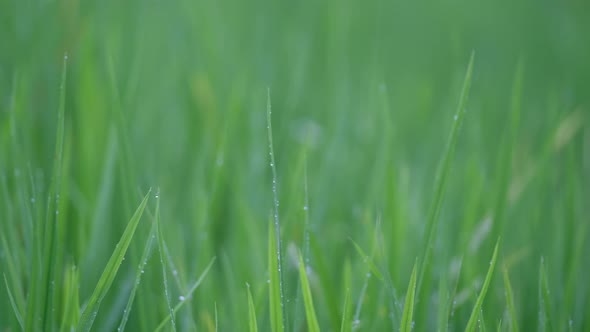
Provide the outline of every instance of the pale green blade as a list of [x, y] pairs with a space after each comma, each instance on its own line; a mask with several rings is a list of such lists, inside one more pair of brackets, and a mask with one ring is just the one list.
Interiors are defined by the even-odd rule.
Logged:
[[499, 238], [495, 246], [493, 254], [487, 274], [481, 290], [474, 307], [466, 327], [465, 331], [470, 332], [475, 331], [477, 326], [478, 320], [482, 306], [484, 300], [488, 289], [492, 279], [497, 259], [498, 250], [499, 248], [500, 240]]
[[273, 231], [273, 226], [271, 222], [269, 225], [269, 244], [268, 253], [269, 275], [269, 301], [270, 311], [271, 331], [276, 332], [283, 332], [284, 330], [282, 305], [282, 301], [280, 287], [280, 282], [279, 267], [277, 253], [277, 246], [275, 234]]
[[516, 311], [514, 302], [514, 298], [512, 288], [509, 277], [507, 268], [505, 267], [503, 270], [503, 276], [505, 288], [507, 306], [510, 319], [510, 330], [513, 332], [518, 332], [518, 323]]
[[413, 327], [413, 312], [415, 296], [416, 287], [417, 279], [417, 261], [413, 268], [409, 283], [403, 311], [401, 324], [400, 329], [401, 332], [411, 332]]
[[[194, 292], [200, 285], [209, 272], [214, 263], [216, 259], [214, 256], [203, 272], [196, 281], [186, 294], [182, 296], [180, 302], [174, 307], [173, 312], [173, 316], [191, 299]], [[156, 332], [162, 330], [170, 320], [172, 316], [167, 315], [157, 327], [154, 331]]]
[[90, 331], [100, 307], [101, 302], [110, 288], [127, 251], [148, 201], [151, 190], [150, 189], [133, 215], [124, 232], [111, 257], [108, 262], [86, 307], [82, 313], [77, 329], [77, 331], [85, 332]]
[[302, 257], [299, 253], [299, 271], [304, 301], [307, 323], [308, 327], [308, 331], [313, 332], [319, 332], [320, 330], [315, 311], [310, 287], [305, 265]]
[[250, 289], [250, 285], [247, 284], [248, 305], [249, 326], [249, 331], [252, 332], [258, 332], [258, 329], [256, 316], [255, 307], [251, 293]]

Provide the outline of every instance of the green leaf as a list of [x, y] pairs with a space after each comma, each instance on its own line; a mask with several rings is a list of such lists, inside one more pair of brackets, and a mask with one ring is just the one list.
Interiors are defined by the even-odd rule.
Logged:
[[482, 288], [474, 306], [470, 317], [467, 324], [465, 331], [470, 332], [475, 331], [477, 326], [478, 316], [479, 315], [488, 289], [491, 282], [497, 259], [498, 249], [499, 249], [500, 239], [498, 239], [496, 244], [494, 250], [488, 271], [483, 284]]
[[340, 331], [343, 332], [351, 332], [352, 330], [351, 313], [350, 301], [351, 303], [350, 295], [350, 291], [348, 288], [345, 293], [345, 298], [344, 302], [342, 318]]
[[172, 326], [173, 331], [176, 331], [176, 325], [175, 321], [174, 312], [172, 308], [170, 296], [170, 292], [168, 284], [167, 269], [168, 271], [168, 261], [167, 257], [165, 253], [165, 243], [162, 231], [160, 216], [160, 197], [159, 192], [156, 195], [156, 222], [158, 243], [158, 247], [160, 255], [160, 260], [162, 268], [162, 273], [164, 286], [164, 290], [168, 309], [170, 315], [170, 319]]
[[77, 329], [77, 331], [82, 332], [90, 331], [100, 307], [101, 302], [110, 288], [113, 282], [133, 237], [149, 198], [151, 188], [133, 215], [113, 253], [106, 266], [86, 307], [82, 313]]
[[401, 332], [411, 332], [413, 324], [413, 312], [415, 296], [416, 287], [417, 279], [417, 261], [414, 265], [410, 279], [407, 292], [403, 311], [401, 324], [400, 329]]
[[540, 316], [540, 326], [539, 330], [544, 331], [553, 331], [552, 325], [553, 323], [552, 316], [551, 303], [550, 290], [549, 290], [547, 274], [543, 257], [541, 257], [540, 269], [539, 274], [539, 304], [541, 305]]
[[319, 332], [320, 330], [315, 311], [310, 287], [307, 275], [306, 267], [303, 261], [302, 255], [299, 253], [299, 271], [304, 301], [307, 323], [308, 327], [308, 331], [313, 332]]

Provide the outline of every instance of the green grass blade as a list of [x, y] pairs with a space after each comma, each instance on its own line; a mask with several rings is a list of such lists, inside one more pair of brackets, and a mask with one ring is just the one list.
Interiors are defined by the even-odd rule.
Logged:
[[272, 223], [269, 223], [269, 244], [268, 253], [269, 275], [269, 299], [270, 311], [271, 331], [278, 332], [283, 332], [284, 330], [283, 318], [282, 303], [280, 288], [280, 283], [279, 268], [277, 256], [277, 246], [275, 234], [273, 231]]
[[[174, 307], [173, 312], [174, 316], [184, 305], [186, 303], [191, 299], [194, 292], [200, 285], [209, 272], [214, 263], [216, 259], [215, 256], [207, 266], [198, 279], [184, 296], [182, 296], [180, 302]], [[154, 331], [157, 332], [162, 330], [170, 320], [172, 316], [167, 315], [157, 327]]]
[[168, 284], [167, 269], [168, 271], [167, 257], [164, 250], [165, 246], [164, 238], [163, 236], [160, 217], [160, 201], [159, 192], [156, 195], [156, 223], [157, 231], [158, 247], [160, 255], [160, 260], [162, 268], [162, 273], [164, 286], [164, 290], [168, 309], [170, 314], [170, 319], [172, 326], [173, 331], [176, 331], [176, 325], [175, 321], [174, 312], [171, 303], [170, 292]]
[[401, 324], [400, 329], [401, 332], [411, 332], [413, 328], [413, 312], [415, 295], [417, 279], [417, 261], [414, 265], [411, 275], [409, 283], [404, 306], [403, 311]]
[[474, 62], [474, 52], [472, 52], [470, 58], [467, 68], [460, 96], [451, 131], [445, 151], [438, 172], [435, 182], [433, 199], [429, 211], [426, 227], [426, 241], [421, 258], [420, 275], [417, 286], [418, 300], [421, 303], [426, 303], [426, 298], [430, 294], [422, 294], [421, 290], [424, 283], [425, 273], [430, 262], [431, 251], [434, 243], [438, 225], [438, 219], [443, 201], [449, 173], [454, 155], [459, 133], [466, 111], [466, 105], [470, 89]]
[[61, 332], [66, 332], [74, 330], [78, 323], [80, 310], [79, 299], [79, 287], [80, 283], [79, 270], [76, 266], [71, 266], [66, 273], [64, 285], [64, 296], [65, 302], [63, 308], [63, 315], [61, 323]]
[[[123, 312], [123, 316], [120, 323], [117, 331], [124, 331], [126, 324], [128, 320], [137, 291], [140, 284], [142, 275], [143, 275], [145, 266], [147, 262], [151, 256], [153, 247], [154, 238], [156, 235], [156, 222], [154, 222], [151, 229], [145, 244], [143, 252], [138, 266], [136, 272], [135, 281], [127, 302], [126, 306]], [[158, 206], [156, 209], [156, 217], [158, 214]]]
[[472, 332], [476, 330], [478, 318], [488, 289], [492, 279], [497, 259], [498, 249], [499, 249], [500, 239], [498, 239], [494, 249], [492, 257], [489, 268], [479, 295], [477, 299], [466, 327], [465, 331]]
[[150, 189], [133, 215], [105, 268], [87, 305], [81, 315], [77, 330], [85, 332], [90, 331], [100, 307], [101, 302], [110, 288], [118, 271], [120, 265], [123, 260], [148, 201], [151, 190]]
[[[280, 229], [279, 214], [279, 204], [277, 184], [277, 175], [273, 144], [272, 124], [271, 117], [271, 106], [270, 87], [267, 91], [267, 127], [269, 147], [270, 165], [272, 173], [272, 185], [274, 208], [274, 241], [274, 250], [271, 255], [276, 255], [276, 264], [273, 264], [275, 268], [271, 274], [274, 275], [274, 270], [277, 273], [276, 280], [278, 288], [278, 296], [280, 308], [280, 314], [274, 315], [276, 319], [280, 319], [280, 330], [276, 331], [283, 331], [285, 327], [284, 296], [282, 270], [282, 262]], [[271, 287], [274, 278], [271, 277]], [[272, 292], [272, 298], [274, 298], [274, 292]], [[274, 258], [269, 259], [274, 260]]]
[[341, 327], [340, 331], [343, 332], [351, 332], [352, 328], [351, 315], [350, 300], [351, 302], [350, 295], [350, 291], [348, 288], [345, 293], [345, 297], [342, 316]]
[[57, 221], [59, 202], [59, 197], [62, 172], [65, 123], [65, 102], [67, 67], [67, 54], [64, 57], [61, 76], [56, 135], [54, 159], [52, 174], [47, 202], [45, 221], [44, 225], [37, 224], [37, 230], [41, 232], [39, 239], [43, 239], [40, 245], [42, 249], [41, 271], [36, 269], [36, 264], [34, 264], [32, 282], [25, 326], [26, 331], [39, 329], [41, 327], [45, 330], [52, 330], [51, 305], [53, 302], [53, 287], [52, 280], [54, 272], [54, 260], [56, 257], [55, 248], [56, 250]]
[[351, 240], [357, 251], [369, 268], [372, 273], [376, 277], [381, 281], [384, 281], [383, 277], [381, 273], [377, 267], [373, 262], [373, 259], [367, 255], [365, 253], [361, 247], [354, 241], [351, 238]]
[[308, 331], [313, 332], [319, 332], [320, 330], [315, 311], [310, 287], [309, 282], [307, 275], [306, 267], [301, 254], [299, 254], [299, 271], [304, 301]]
[[514, 298], [512, 288], [509, 277], [507, 268], [505, 267], [503, 270], [503, 276], [505, 288], [507, 306], [510, 319], [510, 328], [512, 332], [518, 332], [518, 323], [516, 311], [514, 302]]
[[256, 315], [255, 307], [250, 289], [250, 285], [248, 283], [247, 285], [248, 306], [249, 326], [249, 331], [252, 332], [258, 332], [258, 329]]
[[540, 310], [540, 326], [539, 331], [553, 331], [552, 325], [553, 325], [551, 305], [551, 300], [549, 287], [548, 282], [547, 274], [543, 257], [541, 257], [540, 269], [539, 274], [539, 303], [541, 307]]
[[22, 317], [19, 311], [14, 298], [8, 284], [8, 279], [7, 281], [6, 275], [4, 275], [4, 279], [6, 288], [13, 311], [18, 322], [22, 330], [24, 330], [24, 325]]

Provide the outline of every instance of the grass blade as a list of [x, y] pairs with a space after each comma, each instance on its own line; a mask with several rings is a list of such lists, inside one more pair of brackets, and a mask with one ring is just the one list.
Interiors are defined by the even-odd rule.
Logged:
[[351, 302], [350, 295], [350, 291], [348, 288], [345, 293], [345, 297], [343, 311], [340, 331], [343, 332], [351, 332], [352, 328], [351, 315], [350, 300]]
[[[186, 303], [190, 300], [194, 292], [200, 285], [209, 272], [214, 263], [216, 259], [214, 256], [198, 279], [184, 296], [181, 296], [180, 302], [174, 307], [173, 312], [174, 316], [184, 305]], [[160, 323], [154, 331], [157, 332], [162, 330], [170, 320], [172, 316], [167, 315], [165, 319]]]
[[282, 303], [280, 288], [280, 281], [278, 260], [276, 255], [277, 251], [277, 246], [275, 234], [273, 231], [272, 223], [269, 226], [269, 246], [268, 250], [269, 270], [269, 301], [270, 309], [271, 331], [278, 332], [283, 332], [284, 330], [283, 318]]
[[165, 245], [161, 224], [160, 217], [160, 203], [159, 192], [156, 195], [156, 223], [157, 231], [158, 247], [160, 255], [160, 260], [162, 267], [162, 272], [164, 287], [165, 294], [167, 305], [170, 315], [170, 319], [172, 326], [173, 331], [176, 331], [176, 326], [174, 314], [171, 303], [170, 294], [168, 283], [167, 272], [167, 263], [168, 261], [164, 251]]
[[65, 332], [74, 330], [78, 323], [80, 310], [79, 299], [79, 284], [80, 280], [79, 273], [79, 269], [75, 266], [71, 266], [68, 270], [65, 276], [64, 289], [64, 293], [63, 297], [65, 301], [63, 308], [63, 315], [61, 323], [61, 332]]
[[[279, 211], [279, 204], [277, 184], [277, 174], [274, 154], [272, 128], [271, 113], [271, 108], [270, 87], [267, 91], [267, 127], [269, 147], [270, 165], [272, 173], [272, 185], [274, 208], [274, 230], [273, 251], [270, 252], [269, 257], [269, 261], [276, 259], [276, 263], [272, 264], [270, 261], [269, 268], [273, 267], [271, 274], [271, 287], [273, 291], [271, 293], [271, 311], [275, 309], [272, 303], [276, 300], [279, 301], [278, 306], [279, 312], [276, 312], [275, 315], [271, 315], [271, 318], [279, 319], [279, 321], [275, 321], [277, 329], [280, 321], [281, 328], [274, 331], [282, 331], [285, 329], [284, 294], [283, 288], [281, 242], [280, 234]], [[275, 295], [275, 286], [278, 288], [278, 293]], [[276, 285], [273, 286], [273, 279], [275, 279]], [[274, 297], [278, 295], [278, 299]], [[276, 257], [271, 257], [276, 255]]]
[[310, 287], [305, 264], [300, 253], [299, 258], [299, 269], [305, 308], [308, 328], [308, 331], [313, 332], [319, 332], [320, 330], [315, 311]]
[[373, 259], [367, 255], [365, 253], [362, 249], [356, 242], [351, 239], [351, 240], [360, 256], [362, 257], [364, 262], [366, 263], [370, 270], [373, 274], [376, 277], [381, 281], [383, 281], [383, 277], [381, 273], [377, 267], [373, 262]]
[[247, 285], [248, 306], [249, 326], [249, 331], [252, 332], [258, 332], [258, 329], [256, 316], [255, 307], [250, 289], [250, 285], [248, 283]]
[[[137, 268], [136, 273], [135, 281], [128, 300], [126, 307], [123, 312], [123, 316], [117, 331], [124, 331], [127, 322], [130, 314], [137, 290], [141, 281], [141, 278], [144, 272], [145, 265], [151, 256], [152, 252], [153, 244], [156, 233], [156, 223], [153, 223], [140, 260], [140, 263]], [[156, 216], [158, 212], [158, 208], [156, 208]]]
[[465, 331], [472, 332], [476, 330], [477, 325], [478, 317], [481, 313], [481, 309], [488, 289], [491, 282], [495, 267], [497, 259], [498, 250], [499, 248], [500, 240], [499, 238], [495, 246], [493, 254], [488, 271], [486, 276], [481, 290], [471, 314], [466, 327]]
[[454, 117], [454, 121], [445, 151], [438, 172], [434, 188], [434, 196], [429, 211], [426, 227], [426, 242], [423, 250], [420, 269], [420, 275], [417, 286], [418, 299], [420, 303], [426, 303], [428, 294], [422, 294], [421, 290], [425, 281], [424, 278], [429, 274], [425, 274], [430, 262], [431, 251], [433, 246], [438, 225], [438, 219], [443, 201], [447, 182], [458, 138], [459, 131], [465, 115], [465, 109], [470, 89], [474, 62], [474, 52], [472, 52], [464, 79], [457, 109]]
[[539, 303], [541, 307], [540, 310], [540, 324], [539, 331], [553, 331], [552, 325], [553, 323], [551, 315], [552, 314], [551, 307], [551, 301], [549, 288], [547, 274], [543, 257], [541, 257], [540, 269], [539, 274]]
[[402, 316], [402, 319], [400, 329], [401, 332], [411, 332], [413, 327], [413, 311], [415, 295], [417, 279], [417, 261], [414, 265], [410, 279]]
[[[37, 253], [43, 252], [39, 267], [37, 264], [37, 260], [33, 257], [33, 268], [29, 301], [27, 311], [25, 325], [25, 331], [36, 330], [41, 328], [45, 330], [52, 330], [53, 328], [50, 317], [53, 290], [52, 279], [54, 272], [54, 266], [53, 262], [56, 256], [55, 248], [58, 207], [62, 171], [64, 138], [65, 126], [65, 99], [67, 68], [67, 55], [64, 55], [60, 86], [57, 125], [54, 160], [51, 181], [50, 181], [45, 220], [43, 225], [37, 223], [36, 232], [38, 232], [35, 241], [34, 252]], [[41, 247], [36, 247], [39, 239], [43, 241], [38, 244]], [[37, 270], [40, 266], [41, 270]]]
[[518, 323], [516, 311], [514, 302], [514, 298], [512, 288], [509, 277], [507, 268], [505, 267], [503, 270], [503, 276], [506, 294], [506, 299], [508, 311], [510, 319], [510, 330], [514, 332], [518, 332]]
[[24, 325], [22, 317], [19, 311], [14, 298], [10, 289], [8, 283], [6, 276], [7, 275], [4, 275], [4, 279], [6, 288], [13, 311], [18, 322], [22, 330], [24, 330]]
[[101, 302], [111, 286], [114, 280], [119, 268], [133, 237], [149, 198], [151, 188], [133, 215], [124, 232], [111, 257], [108, 262], [86, 307], [82, 313], [77, 329], [77, 331], [81, 331], [86, 332], [90, 330], [98, 313]]

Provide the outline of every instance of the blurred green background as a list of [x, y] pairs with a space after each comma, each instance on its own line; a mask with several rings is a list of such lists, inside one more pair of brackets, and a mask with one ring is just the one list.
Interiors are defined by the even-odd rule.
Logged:
[[[396, 1], [268, 1], [200, 0], [154, 1], [0, 0], [0, 230], [6, 238], [0, 259], [0, 272], [8, 273], [7, 255], [20, 262], [16, 274], [7, 277], [25, 300], [31, 267], [32, 228], [43, 212], [54, 151], [60, 75], [64, 54], [68, 55], [64, 173], [60, 218], [58, 271], [76, 265], [80, 272], [80, 304], [88, 299], [130, 216], [149, 187], [161, 189], [163, 231], [178, 275], [173, 291], [175, 299], [195, 280], [212, 257], [218, 257], [213, 269], [177, 320], [181, 330], [212, 330], [216, 304], [220, 331], [245, 330], [247, 313], [245, 282], [251, 284], [262, 331], [268, 328], [266, 231], [273, 206], [266, 126], [266, 97], [270, 88], [285, 263], [285, 288], [291, 331], [301, 331], [297, 304], [297, 267], [290, 254], [303, 245], [304, 164], [307, 168], [310, 204], [312, 288], [321, 327], [338, 331], [347, 268], [350, 272], [352, 301], [363, 303], [359, 328], [368, 331], [391, 330], [395, 324], [385, 284], [371, 278], [365, 299], [359, 297], [367, 267], [355, 250], [350, 238], [370, 253], [376, 231], [384, 237], [383, 252], [375, 257], [380, 267], [389, 272], [398, 297], [403, 300], [412, 265], [424, 244], [424, 230], [436, 172], [453, 119], [470, 53], [475, 52], [474, 77], [437, 235], [433, 264], [432, 300], [419, 315], [417, 330], [435, 329], [439, 280], [458, 278], [448, 268], [463, 258], [457, 293], [465, 297], [450, 317], [450, 330], [464, 328], [497, 238], [503, 236], [501, 262], [509, 267], [522, 331], [539, 330], [538, 275], [541, 256], [545, 258], [551, 290], [555, 330], [590, 330], [590, 302], [588, 246], [590, 131], [587, 114], [590, 103], [590, 4], [585, 1]], [[112, 331], [117, 325], [127, 298], [151, 219], [143, 217], [131, 251], [97, 317], [96, 330]], [[131, 318], [130, 330], [151, 330], [165, 317], [167, 310], [156, 253], [148, 264]], [[505, 313], [504, 286], [498, 272], [484, 306], [487, 328], [495, 328]], [[0, 331], [18, 331], [4, 287], [0, 287]], [[522, 109], [516, 137], [510, 138], [511, 109], [518, 98]], [[505, 200], [505, 229], [496, 228], [493, 216]], [[520, 64], [522, 71], [522, 94], [514, 98], [513, 83]], [[59, 294], [54, 315], [61, 317]]]

